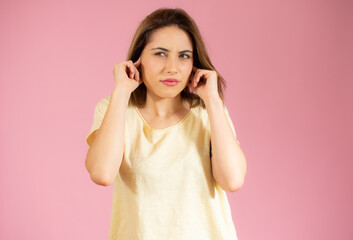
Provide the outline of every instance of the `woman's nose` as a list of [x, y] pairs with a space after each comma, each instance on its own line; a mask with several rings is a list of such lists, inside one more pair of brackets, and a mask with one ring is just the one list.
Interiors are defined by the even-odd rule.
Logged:
[[166, 64], [166, 68], [168, 73], [175, 73], [177, 72], [178, 64], [177, 59], [176, 59], [173, 57], [169, 57], [167, 60]]

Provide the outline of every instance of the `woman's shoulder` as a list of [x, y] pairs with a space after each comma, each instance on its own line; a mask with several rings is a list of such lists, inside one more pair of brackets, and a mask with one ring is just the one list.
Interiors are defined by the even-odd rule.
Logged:
[[109, 104], [110, 98], [110, 96], [106, 96], [100, 99], [99, 100], [96, 104], [95, 108], [97, 109], [95, 110], [101, 113], [105, 113], [105, 111], [106, 111]]
[[107, 106], [109, 104], [111, 96], [106, 96], [102, 98], [98, 101], [97, 105], [102, 106]]
[[[203, 122], [207, 122], [208, 120], [208, 116], [207, 109], [202, 107], [202, 106], [200, 103], [199, 105], [193, 106], [191, 109], [192, 112], [194, 116], [195, 117], [203, 121]], [[197, 100], [193, 100], [193, 105], [196, 101]]]

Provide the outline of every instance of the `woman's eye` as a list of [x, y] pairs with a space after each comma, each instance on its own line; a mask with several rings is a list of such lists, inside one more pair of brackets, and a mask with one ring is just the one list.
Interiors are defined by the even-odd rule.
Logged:
[[186, 54], [182, 54], [182, 56], [181, 54], [182, 58], [186, 59], [190, 58], [190, 56]]
[[165, 54], [162, 52], [159, 52], [155, 53], [155, 55], [159, 56], [163, 56], [160, 54]]
[[[188, 59], [191, 57], [187, 54], [182, 54], [179, 56], [183, 59]], [[165, 56], [167, 55], [163, 52], [157, 52], [153, 55], [160, 56]]]

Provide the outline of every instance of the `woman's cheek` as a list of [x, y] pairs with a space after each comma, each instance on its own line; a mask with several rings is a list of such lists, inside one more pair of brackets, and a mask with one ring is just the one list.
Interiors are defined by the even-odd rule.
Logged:
[[152, 59], [150, 62], [149, 60], [148, 69], [152, 69], [150, 70], [154, 71], [158, 70], [158, 67], [159, 69], [162, 63], [162, 60], [160, 59]]
[[191, 64], [186, 64], [182, 66], [182, 70], [189, 78], [192, 72], [193, 65]]

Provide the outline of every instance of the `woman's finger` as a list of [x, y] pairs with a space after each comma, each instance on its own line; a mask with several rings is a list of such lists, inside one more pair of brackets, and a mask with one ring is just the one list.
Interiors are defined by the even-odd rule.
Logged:
[[134, 77], [136, 73], [137, 70], [133, 64], [131, 60], [130, 60], [126, 62], [126, 65], [129, 71], [129, 75], [128, 77], [132, 79], [134, 79]]
[[141, 62], [141, 56], [140, 56], [137, 61], [133, 64], [136, 69], [135, 73], [135, 77], [136, 81], [139, 81], [139, 76], [140, 78], [139, 74], [140, 75], [138, 68], [140, 66]]
[[204, 72], [200, 70], [198, 70], [195, 74], [194, 79], [193, 86], [196, 87], [198, 83], [200, 80], [200, 79], [204, 74]]
[[129, 78], [133, 79], [137, 81], [139, 81], [139, 72], [137, 68], [140, 64], [140, 57], [134, 64], [132, 61], [132, 60], [127, 61], [127, 65], [129, 68], [130, 74]]
[[134, 77], [134, 73], [135, 71], [133, 67], [134, 66], [128, 65], [130, 73], [129, 76], [130, 74], [129, 78], [133, 79]]

